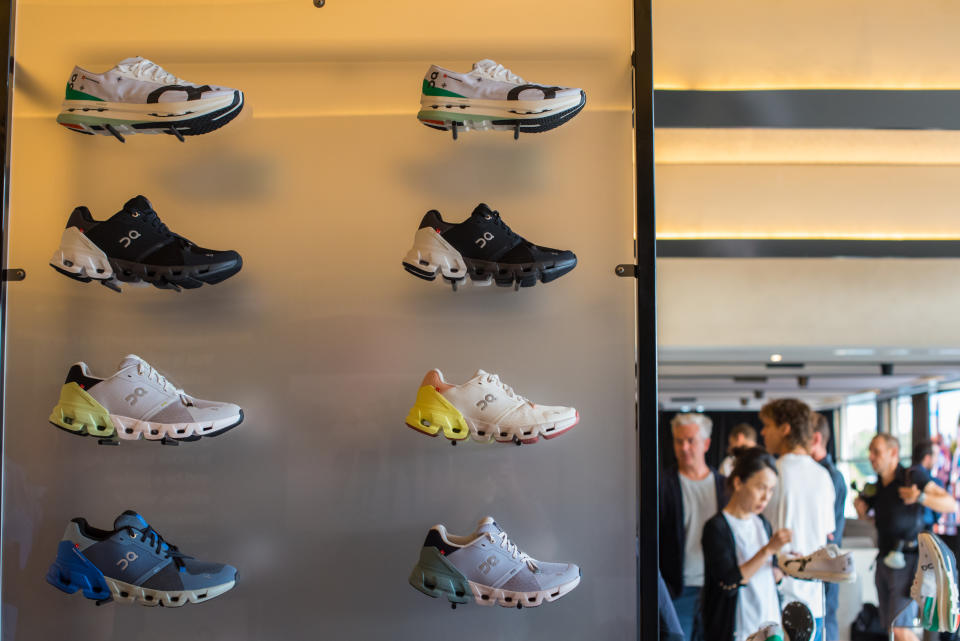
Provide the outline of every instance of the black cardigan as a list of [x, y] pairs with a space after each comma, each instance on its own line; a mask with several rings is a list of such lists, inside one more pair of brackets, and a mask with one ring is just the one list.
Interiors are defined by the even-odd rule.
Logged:
[[[661, 573], [673, 599], [678, 598], [683, 589], [683, 567], [686, 536], [684, 529], [684, 516], [678, 468], [676, 466], [664, 471], [661, 478], [660, 497], [659, 540], [660, 566]], [[726, 502], [724, 478], [711, 466], [710, 471], [714, 478], [718, 510], [722, 509]]]
[[[735, 633], [737, 601], [742, 578], [736, 555], [736, 545], [733, 533], [721, 511], [705, 523], [702, 540], [705, 560], [705, 579], [701, 599], [702, 623], [705, 641], [732, 641]], [[768, 537], [772, 534], [770, 523], [760, 514], [761, 521]]]

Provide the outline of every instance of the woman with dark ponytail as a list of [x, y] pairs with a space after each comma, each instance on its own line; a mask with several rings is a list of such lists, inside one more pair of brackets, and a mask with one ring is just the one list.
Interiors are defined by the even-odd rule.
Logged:
[[775, 460], [763, 447], [736, 449], [733, 470], [727, 481], [730, 498], [726, 506], [705, 524], [702, 539], [705, 561], [705, 577], [702, 598], [702, 617], [706, 641], [743, 641], [767, 622], [780, 624], [780, 607], [776, 585], [779, 575], [772, 560], [773, 554], [791, 540], [792, 533], [785, 528], [771, 534], [771, 526], [761, 513], [771, 498], [778, 479]]

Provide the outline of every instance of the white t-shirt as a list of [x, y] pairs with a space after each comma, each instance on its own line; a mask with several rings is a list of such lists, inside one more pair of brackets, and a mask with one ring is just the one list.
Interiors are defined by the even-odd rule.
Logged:
[[682, 494], [684, 525], [686, 536], [684, 547], [683, 578], [684, 586], [704, 586], [704, 559], [701, 539], [705, 522], [715, 515], [718, 510], [715, 481], [712, 474], [708, 474], [703, 480], [695, 481], [688, 478], [679, 473]]
[[[739, 588], [735, 624], [735, 641], [743, 641], [768, 621], [780, 624], [781, 618], [772, 558], [771, 556], [750, 579], [748, 583]], [[758, 515], [752, 515], [745, 519], [740, 519], [724, 511], [723, 515], [732, 530], [736, 546], [736, 556], [738, 565], [742, 565], [753, 557], [770, 540]]]
[[[783, 547], [781, 553], [792, 552], [807, 555], [828, 543], [827, 536], [836, 529], [834, 511], [835, 490], [829, 473], [809, 455], [785, 454], [777, 460], [779, 478], [773, 496], [764, 512], [774, 531], [783, 528], [789, 529], [793, 532], [792, 542]], [[785, 577], [781, 584], [784, 605], [794, 600], [802, 601], [810, 608], [815, 618], [823, 618], [822, 582], [816, 581], [806, 581]]]

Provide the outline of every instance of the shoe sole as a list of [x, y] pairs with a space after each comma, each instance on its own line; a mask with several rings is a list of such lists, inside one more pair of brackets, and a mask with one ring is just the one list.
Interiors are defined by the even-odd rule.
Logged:
[[241, 424], [244, 419], [243, 410], [236, 416], [214, 421], [178, 423], [170, 424], [146, 421], [109, 413], [106, 409], [76, 383], [72, 382], [63, 385], [59, 402], [53, 409], [49, 418], [50, 424], [79, 436], [91, 436], [103, 439], [136, 440], [142, 439], [156, 441], [167, 439], [182, 441], [193, 441], [203, 437], [217, 436]]
[[485, 286], [494, 283], [503, 287], [532, 287], [539, 281], [545, 284], [557, 279], [573, 270], [577, 264], [576, 258], [563, 260], [539, 261], [528, 263], [500, 263], [469, 258], [465, 257], [433, 229], [421, 228], [415, 236], [414, 244], [402, 261], [404, 269], [413, 276], [432, 282], [440, 275], [456, 291], [459, 285], [466, 283], [468, 276], [477, 286]]
[[475, 441], [487, 443], [491, 442], [532, 444], [537, 442], [541, 436], [547, 440], [555, 438], [576, 426], [579, 421], [579, 412], [574, 417], [560, 421], [524, 426], [520, 428], [505, 428], [500, 425], [481, 422], [466, 416], [437, 391], [434, 387], [427, 385], [418, 390], [417, 398], [406, 419], [405, 423], [408, 427], [434, 438], [441, 433], [451, 441], [465, 440], [469, 434]]
[[480, 605], [498, 605], [509, 608], [527, 608], [536, 607], [545, 602], [552, 602], [564, 596], [577, 587], [581, 579], [580, 576], [562, 585], [545, 590], [524, 592], [504, 590], [469, 580], [434, 548], [422, 548], [420, 562], [413, 568], [409, 578], [411, 586], [426, 595], [434, 598], [445, 597], [453, 604], [466, 604], [471, 600]]
[[46, 576], [47, 582], [66, 593], [73, 594], [80, 589], [84, 597], [101, 603], [112, 599], [124, 603], [138, 603], [145, 606], [179, 607], [188, 603], [200, 603], [221, 595], [235, 586], [235, 579], [226, 583], [194, 590], [166, 591], [140, 587], [107, 577], [68, 541], [60, 541], [57, 558], [50, 567]]
[[232, 121], [241, 111], [244, 105], [243, 92], [235, 91], [232, 96], [216, 99], [192, 101], [181, 103], [158, 103], [144, 104], [73, 100], [65, 101], [56, 121], [70, 130], [81, 134], [114, 136], [122, 139], [123, 135], [142, 133], [155, 134], [162, 133], [179, 136], [201, 135], [217, 130]]
[[[516, 136], [520, 133], [539, 133], [553, 129], [564, 124], [575, 116], [584, 108], [586, 101], [585, 93], [581, 91], [578, 102], [567, 102], [565, 107], [556, 109], [545, 109], [532, 113], [518, 113], [516, 101], [475, 101], [468, 99], [455, 99], [421, 95], [421, 109], [417, 116], [422, 123], [431, 128], [441, 130], [505, 130], [514, 131]], [[526, 104], [534, 105], [536, 101], [526, 101]]]
[[793, 578], [804, 580], [824, 581], [834, 583], [848, 583], [855, 582], [857, 577], [856, 572], [850, 573], [816, 572], [789, 572], [781, 566], [780, 568], [784, 573]]
[[782, 613], [782, 626], [787, 637], [792, 641], [812, 641], [815, 631], [815, 623], [810, 609], [802, 603], [797, 601], [793, 601], [785, 606]]
[[160, 289], [198, 288], [205, 284], [211, 285], [216, 284], [238, 273], [242, 267], [242, 258], [201, 265], [153, 265], [109, 257], [77, 228], [69, 227], [63, 231], [60, 246], [48, 262], [56, 271], [76, 281], [87, 283], [94, 280], [116, 291], [120, 291], [119, 283], [131, 283], [146, 282]]

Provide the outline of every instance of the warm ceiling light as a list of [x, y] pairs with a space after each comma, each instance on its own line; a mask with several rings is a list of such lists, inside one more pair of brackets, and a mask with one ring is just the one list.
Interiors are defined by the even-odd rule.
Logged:
[[783, 360], [783, 356], [781, 354], [775, 353], [776, 354], [771, 354], [770, 359], [771, 362], [780, 362]]

